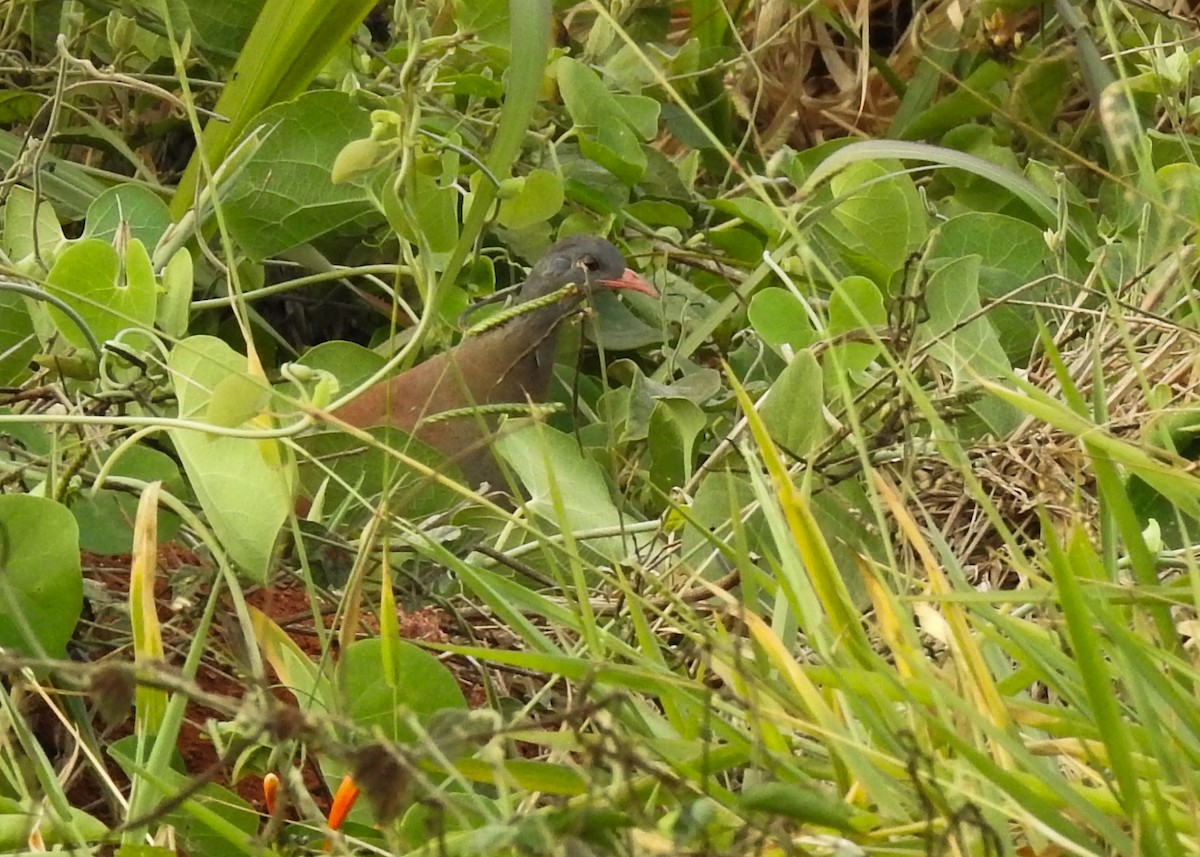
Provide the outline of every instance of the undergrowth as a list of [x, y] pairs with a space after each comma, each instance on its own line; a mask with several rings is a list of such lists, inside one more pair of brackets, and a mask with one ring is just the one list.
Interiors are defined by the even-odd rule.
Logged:
[[[77, 3], [10, 3], [0, 28], [0, 160], [4, 214], [0, 246], [0, 646], [0, 842], [6, 851], [148, 854], [367, 853], [1186, 855], [1198, 850], [1200, 722], [1195, 704], [1197, 559], [1195, 235], [1200, 216], [1194, 11], [1188, 3], [1033, 2], [693, 3]], [[661, 296], [598, 297], [560, 350], [549, 406], [511, 415], [495, 448], [507, 484], [479, 487], [398, 431], [372, 433], [338, 419], [338, 408], [375, 383], [457, 341], [480, 317], [466, 308], [516, 282], [555, 239], [578, 231], [610, 237]], [[336, 832], [327, 822], [327, 795], [349, 774], [365, 796]], [[272, 813], [259, 795], [264, 776], [280, 783]]]

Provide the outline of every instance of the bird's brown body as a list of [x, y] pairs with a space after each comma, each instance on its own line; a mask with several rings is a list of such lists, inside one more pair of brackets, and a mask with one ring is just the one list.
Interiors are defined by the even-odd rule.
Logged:
[[469, 410], [480, 406], [536, 403], [545, 397], [552, 372], [558, 331], [562, 323], [576, 312], [581, 300], [595, 288], [631, 289], [654, 295], [653, 287], [626, 268], [619, 251], [605, 240], [587, 236], [572, 236], [557, 242], [534, 268], [520, 292], [519, 303], [548, 296], [567, 286], [576, 286], [576, 291], [548, 304], [526, 312], [396, 376], [371, 387], [336, 412], [335, 417], [358, 428], [391, 425], [422, 441], [456, 464], [471, 483], [487, 480], [495, 486], [500, 476], [488, 445], [496, 430], [496, 418]]

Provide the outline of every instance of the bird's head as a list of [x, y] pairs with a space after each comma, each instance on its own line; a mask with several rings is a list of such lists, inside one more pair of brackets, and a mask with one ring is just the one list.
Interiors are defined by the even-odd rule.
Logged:
[[658, 293], [646, 280], [628, 268], [619, 250], [606, 240], [591, 235], [571, 235], [556, 242], [533, 268], [521, 292], [521, 300], [524, 301], [550, 294], [566, 286], [575, 285], [585, 294], [600, 288], [626, 289], [657, 297]]

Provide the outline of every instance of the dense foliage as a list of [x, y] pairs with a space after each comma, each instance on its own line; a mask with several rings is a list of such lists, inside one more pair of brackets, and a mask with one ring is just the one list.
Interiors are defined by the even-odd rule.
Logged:
[[[1195, 714], [1198, 481], [1195, 477], [1196, 241], [1200, 212], [1196, 11], [1186, 2], [984, 0], [836, 3], [712, 0], [672, 3], [247, 0], [14, 0], [0, 17], [0, 202], [0, 664], [9, 680], [0, 692], [0, 842], [6, 851], [60, 844], [82, 853], [255, 853], [332, 848], [365, 853], [1190, 855], [1200, 839], [1200, 718]], [[600, 294], [562, 339], [549, 404], [510, 415], [496, 449], [508, 483], [479, 493], [431, 450], [337, 420], [337, 408], [371, 385], [461, 340], [558, 237], [580, 232], [610, 237], [661, 296]], [[367, 795], [341, 833], [326, 830], [323, 797], [349, 772]], [[280, 809], [266, 817], [257, 794], [264, 773], [282, 778]]]

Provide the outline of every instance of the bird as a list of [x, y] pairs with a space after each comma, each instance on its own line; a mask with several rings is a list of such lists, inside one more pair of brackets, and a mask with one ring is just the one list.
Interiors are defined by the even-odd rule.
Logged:
[[360, 430], [389, 425], [408, 433], [455, 464], [473, 487], [485, 481], [497, 488], [503, 478], [489, 447], [496, 434], [497, 421], [492, 405], [526, 405], [543, 400], [549, 388], [559, 330], [588, 296], [599, 289], [632, 290], [656, 298], [659, 293], [644, 278], [628, 268], [620, 251], [610, 241], [584, 233], [561, 238], [535, 263], [519, 291], [515, 307], [501, 315], [498, 323], [404, 372], [374, 384], [332, 414], [339, 420]]
[[[413, 436], [458, 465], [469, 482], [497, 485], [501, 476], [488, 447], [496, 429], [494, 417], [471, 413], [472, 408], [497, 405], [524, 405], [544, 399], [549, 386], [559, 331], [566, 320], [577, 314], [581, 303], [597, 289], [630, 290], [657, 298], [659, 293], [642, 277], [627, 267], [621, 252], [606, 239], [580, 234], [559, 239], [535, 264], [520, 289], [514, 311], [503, 313], [498, 324], [394, 377], [376, 383], [332, 413], [340, 421], [361, 430], [389, 424]], [[338, 830], [360, 794], [357, 783], [348, 775], [336, 791], [327, 824]], [[271, 773], [264, 780], [264, 795], [273, 813], [278, 777]]]

